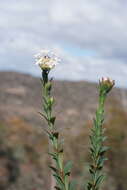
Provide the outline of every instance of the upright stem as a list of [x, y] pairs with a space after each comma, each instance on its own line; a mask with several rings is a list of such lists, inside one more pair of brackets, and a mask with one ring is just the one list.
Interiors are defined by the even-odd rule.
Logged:
[[62, 147], [59, 138], [59, 133], [56, 129], [54, 123], [55, 125], [55, 121], [56, 117], [53, 116], [52, 111], [53, 106], [54, 102], [54, 98], [51, 95], [52, 82], [48, 79], [48, 75], [50, 70], [43, 70], [42, 74], [42, 78], [43, 96], [43, 101], [44, 115], [42, 112], [41, 114], [46, 120], [48, 124], [48, 130], [46, 130], [46, 132], [49, 138], [49, 141], [52, 147], [52, 152], [49, 152], [49, 154], [54, 162], [55, 166], [50, 166], [51, 170], [53, 171], [53, 175], [56, 180], [56, 184], [55, 188], [58, 190], [69, 190], [70, 184], [69, 177], [71, 168], [68, 163], [67, 163], [65, 167], [64, 166], [63, 158], [64, 156], [63, 148]]
[[105, 152], [109, 148], [103, 145], [103, 144], [106, 139], [106, 138], [104, 135], [104, 129], [102, 125], [103, 125], [104, 117], [104, 105], [106, 97], [108, 93], [112, 88], [114, 84], [114, 81], [112, 81], [108, 78], [104, 79], [102, 77], [102, 81], [100, 81], [99, 90], [99, 104], [97, 109], [96, 114], [94, 121], [93, 128], [91, 129], [91, 133], [90, 140], [91, 144], [90, 148], [91, 162], [89, 169], [90, 174], [90, 178], [89, 181], [87, 185], [87, 190], [99, 190], [101, 184], [105, 177], [103, 174], [102, 170], [104, 165], [104, 161], [108, 159], [104, 157]]

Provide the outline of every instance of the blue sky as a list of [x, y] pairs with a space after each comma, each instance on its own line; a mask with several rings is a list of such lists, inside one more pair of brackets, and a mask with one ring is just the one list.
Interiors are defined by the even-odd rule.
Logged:
[[127, 32], [127, 1], [125, 0], [66, 0], [62, 1], [58, 0], [24, 0], [20, 1], [14, 0], [7, 0], [5, 1], [1, 1], [0, 6], [0, 58], [1, 56], [0, 65], [0, 70], [11, 70], [29, 73], [36, 76], [40, 76], [40, 70], [34, 63], [33, 55], [37, 53], [40, 49], [47, 48], [53, 50], [61, 57], [62, 61], [52, 72], [52, 74], [56, 79], [69, 80], [82, 80], [97, 81], [101, 76], [110, 77], [116, 80], [116, 86], [120, 86], [127, 87]]

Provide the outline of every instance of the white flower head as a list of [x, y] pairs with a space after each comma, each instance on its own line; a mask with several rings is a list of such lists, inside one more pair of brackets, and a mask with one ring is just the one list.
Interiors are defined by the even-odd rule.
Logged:
[[111, 79], [108, 77], [102, 77], [101, 81], [100, 79], [99, 82], [101, 91], [99, 92], [103, 93], [102, 92], [107, 94], [113, 87], [115, 85], [115, 81]]
[[47, 69], [49, 70], [54, 68], [60, 61], [60, 60], [55, 53], [49, 50], [43, 49], [45, 50], [41, 50], [40, 53], [39, 53], [35, 55], [36, 63], [34, 64], [41, 66], [39, 67], [43, 70]]
[[115, 83], [116, 82], [108, 77], [102, 77], [102, 80], [101, 78], [100, 83], [112, 85], [112, 87]]

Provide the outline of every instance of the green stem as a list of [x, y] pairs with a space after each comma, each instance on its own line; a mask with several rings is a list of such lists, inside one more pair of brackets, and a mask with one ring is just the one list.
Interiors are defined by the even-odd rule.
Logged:
[[59, 190], [69, 190], [69, 183], [70, 185], [69, 179], [69, 175], [67, 174], [65, 174], [64, 170], [63, 155], [64, 157], [63, 149], [60, 144], [59, 138], [59, 134], [55, 128], [55, 118], [52, 114], [52, 110], [54, 101], [53, 97], [51, 97], [51, 89], [52, 85], [48, 78], [49, 70], [43, 70], [42, 75], [43, 96], [43, 100], [44, 114], [42, 114], [42, 116], [44, 115], [44, 117], [48, 123], [48, 129], [47, 133], [52, 146], [52, 151], [53, 152], [49, 153], [54, 161], [55, 161], [55, 166], [51, 166], [50, 168], [51, 168], [53, 172], [53, 176], [54, 176], [56, 180], [56, 184], [57, 184], [55, 188]]
[[96, 116], [94, 121], [94, 125], [92, 129], [92, 133], [90, 137], [91, 145], [90, 150], [90, 154], [92, 159], [92, 163], [90, 165], [90, 170], [89, 168], [90, 176], [91, 176], [87, 186], [87, 190], [99, 190], [100, 185], [104, 178], [104, 176], [102, 172], [102, 167], [103, 169], [104, 162], [106, 159], [104, 156], [104, 154], [107, 149], [108, 148], [104, 146], [103, 143], [105, 139], [104, 133], [104, 129], [102, 127], [103, 122], [104, 118], [104, 104], [106, 97], [107, 96], [102, 93], [99, 96], [99, 104], [98, 108], [96, 112]]

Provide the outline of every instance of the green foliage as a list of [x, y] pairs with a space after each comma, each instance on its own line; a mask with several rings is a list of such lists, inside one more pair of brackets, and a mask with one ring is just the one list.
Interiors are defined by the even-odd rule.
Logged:
[[65, 166], [64, 169], [65, 176], [66, 175], [70, 175], [70, 173], [72, 166], [72, 161], [68, 161]]

